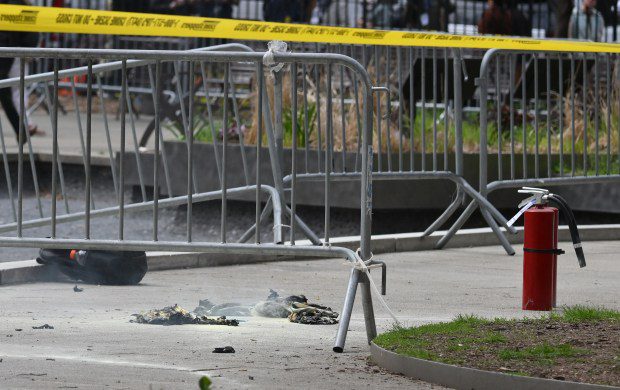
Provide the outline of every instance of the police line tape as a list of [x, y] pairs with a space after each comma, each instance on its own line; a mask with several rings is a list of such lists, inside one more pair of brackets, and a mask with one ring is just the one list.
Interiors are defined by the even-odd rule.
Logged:
[[0, 30], [117, 35], [186, 37], [201, 38], [215, 38], [241, 40], [280, 40], [290, 42], [305, 42], [341, 44], [463, 48], [521, 50], [568, 52], [589, 52], [620, 53], [620, 44], [578, 41], [544, 40], [495, 36], [472, 36], [422, 32], [395, 31], [267, 22], [168, 15], [47, 7], [0, 5]]

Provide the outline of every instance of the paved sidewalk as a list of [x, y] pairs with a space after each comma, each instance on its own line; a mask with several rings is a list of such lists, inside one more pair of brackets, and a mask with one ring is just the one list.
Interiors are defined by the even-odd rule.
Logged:
[[[75, 162], [79, 163], [83, 157], [78, 129], [77, 117], [75, 111], [70, 111], [65, 115], [59, 113], [58, 122], [59, 152], [64, 161]], [[36, 123], [41, 133], [31, 137], [34, 154], [52, 155], [52, 129], [49, 115], [40, 108], [33, 114], [31, 119], [32, 123]], [[103, 115], [99, 113], [92, 113], [92, 160], [94, 165], [109, 165], [109, 156]], [[3, 111], [0, 110], [0, 119], [7, 150], [9, 156], [15, 155], [15, 160], [18, 150], [15, 134]], [[108, 125], [113, 152], [120, 150], [120, 120], [116, 119], [114, 114], [108, 114]], [[136, 137], [139, 140], [152, 117], [148, 116], [142, 116], [135, 120]], [[126, 129], [126, 151], [134, 151], [134, 143], [130, 119], [127, 116]], [[81, 111], [81, 123], [84, 140], [86, 136], [86, 113]], [[172, 133], [164, 131], [164, 138], [172, 138]], [[28, 148], [24, 148], [24, 153], [28, 154]]]
[[[129, 323], [130, 314], [177, 303], [192, 310], [200, 299], [208, 298], [215, 302], [235, 301], [245, 303], [264, 299], [270, 287], [286, 293], [304, 293], [310, 300], [341, 310], [349, 270], [341, 260], [288, 262], [155, 272], [149, 274], [138, 287], [111, 287], [82, 285], [84, 292], [74, 293], [72, 284], [46, 283], [0, 287], [0, 304], [0, 388], [148, 388], [192, 388], [201, 375], [211, 375], [217, 388], [358, 388], [367, 387], [429, 389], [431, 385], [386, 373], [366, 364], [368, 354], [360, 304], [356, 306], [344, 355], [331, 352], [336, 326], [306, 326], [275, 319], [248, 318], [238, 328], [184, 325], [167, 327]], [[409, 325], [448, 320], [461, 313], [471, 313], [483, 316], [523, 317], [520, 307], [522, 252], [513, 257], [506, 256], [499, 246], [388, 254], [379, 257], [388, 263], [388, 293], [386, 301], [402, 321]], [[568, 252], [559, 260], [558, 305], [588, 304], [620, 309], [618, 282], [620, 278], [620, 242], [587, 242], [583, 244], [589, 266], [580, 270], [568, 244], [561, 244]], [[374, 300], [380, 331], [389, 330], [391, 323], [385, 310]], [[212, 348], [232, 345], [238, 352], [228, 355], [211, 354]], [[33, 330], [32, 326], [46, 324], [54, 326], [54, 330]]]

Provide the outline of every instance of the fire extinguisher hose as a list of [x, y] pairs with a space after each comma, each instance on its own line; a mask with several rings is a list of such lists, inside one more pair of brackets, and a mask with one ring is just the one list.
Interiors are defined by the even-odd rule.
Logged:
[[582, 268], [586, 266], [585, 256], [583, 250], [577, 226], [576, 220], [572, 211], [565, 200], [557, 194], [549, 194], [548, 200], [556, 204], [566, 216], [572, 241], [578, 260], [579, 264]]

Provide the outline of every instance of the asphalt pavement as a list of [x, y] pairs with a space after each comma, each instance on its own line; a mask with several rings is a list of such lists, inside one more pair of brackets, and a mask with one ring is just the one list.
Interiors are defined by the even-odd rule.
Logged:
[[[356, 304], [344, 354], [334, 354], [331, 349], [337, 326], [311, 326], [291, 323], [284, 319], [244, 318], [238, 327], [186, 325], [178, 326], [159, 326], [130, 323], [131, 314], [177, 303], [192, 310], [200, 299], [208, 298], [215, 303], [232, 302], [249, 303], [264, 299], [272, 287], [284, 294], [305, 294], [312, 301], [341, 310], [349, 269], [341, 260], [318, 260], [154, 272], [148, 274], [139, 286], [123, 287], [81, 285], [83, 292], [74, 292], [73, 284], [51, 282], [0, 287], [0, 388], [194, 388], [201, 375], [211, 376], [216, 388], [398, 388], [429, 389], [431, 385], [387, 373], [369, 364], [361, 306]], [[486, 317], [519, 317], [539, 314], [521, 311], [522, 252], [507, 257], [499, 246], [387, 254], [378, 256], [389, 264], [386, 302], [404, 324], [410, 325], [449, 320], [459, 314], [474, 314]], [[617, 254], [620, 250], [620, 242], [585, 242], [584, 247], [589, 266], [580, 270], [568, 244], [561, 244], [568, 252], [559, 258], [558, 305], [585, 304], [620, 309], [620, 265]], [[389, 330], [394, 323], [374, 298], [379, 331]], [[235, 348], [235, 354], [213, 354], [212, 349], [229, 345]], [[31, 327], [50, 324], [54, 329], [36, 330]]]

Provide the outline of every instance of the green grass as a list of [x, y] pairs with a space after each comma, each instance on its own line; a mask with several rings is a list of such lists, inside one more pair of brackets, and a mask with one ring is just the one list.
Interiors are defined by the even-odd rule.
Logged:
[[590, 321], [611, 320], [615, 320], [620, 321], [620, 312], [615, 310], [608, 309], [601, 307], [595, 307], [579, 305], [575, 306], [564, 308], [562, 313], [558, 317], [564, 320], [573, 323]]
[[[497, 357], [502, 360], [529, 360], [538, 362], [542, 364], [553, 364], [558, 357], [575, 357], [587, 355], [587, 350], [576, 348], [568, 344], [552, 345], [544, 342], [522, 349], [502, 347], [509, 339], [495, 328], [506, 328], [517, 321], [503, 318], [485, 319], [471, 315], [460, 315], [452, 321], [425, 325], [411, 328], [396, 327], [391, 331], [380, 335], [373, 341], [378, 345], [397, 353], [418, 358], [453, 364], [458, 364], [462, 361], [457, 357], [438, 356], [431, 347], [433, 340], [441, 339], [446, 351], [455, 352], [473, 350], [481, 352], [492, 348], [497, 351]], [[599, 307], [579, 306], [565, 307], [561, 310], [539, 319], [527, 319], [522, 321], [530, 322], [554, 320], [572, 323], [605, 320], [620, 321], [620, 311]]]

